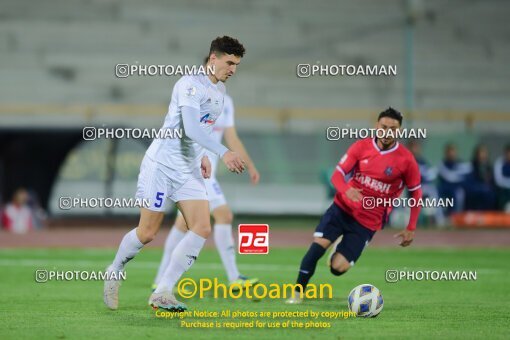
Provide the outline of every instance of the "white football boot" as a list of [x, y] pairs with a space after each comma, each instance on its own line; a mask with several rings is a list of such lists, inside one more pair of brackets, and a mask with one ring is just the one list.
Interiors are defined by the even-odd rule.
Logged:
[[118, 300], [119, 288], [121, 284], [121, 280], [113, 278], [111, 274], [112, 271], [109, 266], [106, 271], [108, 273], [108, 277], [104, 282], [104, 291], [103, 298], [105, 304], [109, 309], [114, 310], [118, 309]]

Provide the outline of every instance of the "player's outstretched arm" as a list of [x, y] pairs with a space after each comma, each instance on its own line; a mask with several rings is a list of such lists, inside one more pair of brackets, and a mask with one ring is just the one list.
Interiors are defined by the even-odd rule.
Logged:
[[244, 171], [244, 163], [237, 153], [231, 151], [223, 145], [212, 138], [204, 132], [204, 131], [200, 126], [200, 113], [199, 109], [186, 106], [182, 106], [182, 119], [186, 136], [203, 147], [221, 157], [230, 171], [240, 173]]
[[258, 183], [260, 178], [260, 175], [253, 161], [249, 155], [247, 151], [237, 133], [236, 128], [232, 126], [225, 129], [224, 137], [227, 145], [230, 149], [238, 153], [241, 157], [246, 163], [247, 169], [249, 173], [251, 181], [254, 185]]
[[212, 152], [222, 157], [228, 150], [225, 146], [211, 138], [200, 126], [200, 112], [198, 109], [186, 106], [182, 106], [182, 118], [185, 132], [186, 136], [203, 147]]
[[[414, 236], [415, 231], [419, 215], [422, 207], [418, 204], [410, 208], [410, 216], [408, 225], [406, 229], [394, 235], [395, 238], [400, 237], [402, 238], [400, 245], [403, 247], [409, 246], [413, 242]], [[411, 196], [415, 202], [422, 198], [422, 192], [421, 187], [411, 192]]]

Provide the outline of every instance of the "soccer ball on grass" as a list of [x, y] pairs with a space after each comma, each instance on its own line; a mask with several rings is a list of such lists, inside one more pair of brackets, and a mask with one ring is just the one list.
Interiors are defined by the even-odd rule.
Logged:
[[355, 313], [359, 317], [374, 317], [378, 315], [383, 308], [383, 298], [378, 288], [370, 284], [362, 284], [352, 289], [348, 297], [348, 304], [349, 310]]

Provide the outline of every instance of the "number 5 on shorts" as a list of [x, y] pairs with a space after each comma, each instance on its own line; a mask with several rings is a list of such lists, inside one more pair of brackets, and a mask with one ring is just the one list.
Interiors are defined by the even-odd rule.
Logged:
[[157, 192], [156, 197], [156, 203], [153, 205], [157, 208], [160, 208], [162, 206], [163, 202], [163, 197], [164, 193], [162, 192]]

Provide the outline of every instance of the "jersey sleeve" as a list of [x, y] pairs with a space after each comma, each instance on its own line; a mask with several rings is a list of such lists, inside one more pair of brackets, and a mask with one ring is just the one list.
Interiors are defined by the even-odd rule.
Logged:
[[228, 95], [225, 95], [224, 104], [224, 110], [223, 114], [225, 114], [225, 127], [234, 127], [234, 112], [235, 112], [232, 98]]
[[345, 176], [356, 166], [361, 156], [361, 149], [360, 140], [351, 145], [347, 151], [340, 160], [335, 169], [341, 172]]
[[177, 97], [178, 107], [187, 106], [196, 109], [200, 110], [201, 99], [204, 95], [202, 86], [195, 84], [188, 78], [181, 78], [176, 84], [174, 91], [178, 92], [177, 93]]
[[421, 188], [421, 176], [418, 164], [417, 163], [413, 156], [412, 155], [409, 159], [409, 164], [404, 174], [404, 183], [407, 187], [410, 192], [417, 190]]
[[228, 150], [225, 146], [220, 143], [216, 141], [209, 135], [200, 127], [200, 111], [187, 106], [184, 106], [182, 110], [183, 123], [185, 132], [188, 137], [203, 147], [212, 152], [216, 154], [222, 158], [223, 156]]

